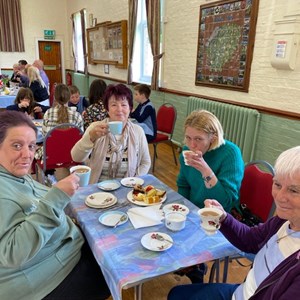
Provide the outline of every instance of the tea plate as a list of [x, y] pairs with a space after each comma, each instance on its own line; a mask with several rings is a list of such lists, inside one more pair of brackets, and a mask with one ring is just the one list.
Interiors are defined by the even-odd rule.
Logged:
[[144, 184], [144, 180], [140, 178], [136, 177], [126, 177], [128, 178], [124, 178], [121, 180], [121, 184], [124, 186], [132, 188], [133, 187], [137, 184], [142, 185]]
[[[167, 234], [160, 232], [151, 232], [146, 234], [142, 237], [141, 242], [142, 246], [147, 249], [152, 251], [156, 251], [159, 252], [164, 251], [172, 247], [173, 241], [173, 239]], [[165, 240], [161, 241], [155, 238], [156, 234], [158, 234], [167, 240]]]
[[86, 197], [85, 204], [90, 207], [95, 208], [105, 208], [114, 205], [117, 201], [117, 199], [113, 194], [104, 192], [100, 192], [98, 193], [94, 193]]
[[185, 215], [188, 215], [189, 211], [189, 208], [187, 206], [177, 203], [171, 203], [169, 204], [168, 204], [163, 207], [163, 211], [165, 214], [171, 212], [179, 212]]
[[167, 192], [162, 198], [161, 196], [160, 202], [148, 204], [143, 201], [139, 201], [134, 199], [133, 196], [133, 191], [131, 191], [127, 194], [127, 198], [130, 202], [139, 206], [148, 206], [159, 205], [163, 203], [167, 198]]
[[[99, 218], [99, 222], [104, 225], [106, 226], [113, 227], [116, 225], [119, 226], [127, 222], [128, 221], [128, 217], [126, 213], [125, 212], [114, 210], [116, 211], [109, 211], [105, 213], [102, 214]], [[117, 222], [124, 216], [125, 216], [124, 220], [119, 222], [118, 225]]]
[[115, 180], [106, 180], [104, 181], [103, 181], [98, 184], [98, 188], [103, 190], [106, 191], [112, 191], [118, 189], [121, 185], [119, 181]]

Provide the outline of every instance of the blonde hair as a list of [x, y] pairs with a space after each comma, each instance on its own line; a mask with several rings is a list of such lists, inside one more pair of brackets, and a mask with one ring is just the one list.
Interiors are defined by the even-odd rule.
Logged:
[[184, 124], [185, 130], [189, 127], [195, 128], [196, 130], [203, 131], [208, 134], [210, 135], [214, 135], [214, 138], [210, 147], [209, 150], [211, 150], [215, 149], [219, 147], [226, 142], [224, 140], [224, 135], [222, 126], [220, 122], [216, 116], [210, 112], [205, 110], [196, 110], [191, 113], [186, 119]]
[[29, 79], [29, 87], [33, 81], [38, 81], [43, 88], [46, 87], [46, 86], [40, 75], [40, 73], [38, 69], [39, 68], [33, 67], [35, 66], [30, 66], [27, 70], [27, 75]]
[[68, 86], [64, 84], [57, 84], [54, 95], [56, 103], [58, 104], [59, 108], [58, 107], [57, 118], [57, 122], [58, 124], [67, 123], [69, 122], [69, 118], [68, 107], [64, 104], [67, 104], [70, 99], [71, 94], [70, 93]]

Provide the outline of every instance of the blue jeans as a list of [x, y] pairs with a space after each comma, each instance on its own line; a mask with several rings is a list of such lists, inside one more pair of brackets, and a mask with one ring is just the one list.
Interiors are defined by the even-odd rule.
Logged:
[[203, 283], [205, 284], [199, 283], [201, 284], [180, 285], [172, 288], [168, 295], [168, 300], [230, 300], [234, 292], [239, 285], [239, 284], [212, 283]]

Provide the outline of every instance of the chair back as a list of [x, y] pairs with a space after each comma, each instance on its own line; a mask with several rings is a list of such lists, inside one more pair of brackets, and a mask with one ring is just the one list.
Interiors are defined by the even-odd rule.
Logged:
[[[244, 171], [244, 177], [241, 184], [240, 193], [240, 204], [246, 204], [250, 211], [261, 218], [265, 222], [269, 218], [273, 216], [275, 210], [275, 206], [274, 201], [272, 194], [272, 185], [273, 181], [274, 171], [273, 167], [268, 163], [264, 161], [254, 161], [247, 164]], [[269, 171], [263, 171], [260, 167], [262, 166]]]
[[172, 104], [166, 103], [159, 107], [157, 114], [157, 131], [170, 135], [170, 138], [172, 138], [174, 128], [177, 116], [177, 112], [175, 107]]
[[44, 173], [47, 169], [51, 169], [63, 167], [67, 167], [78, 164], [72, 160], [71, 154], [71, 150], [78, 140], [80, 140], [83, 134], [83, 131], [75, 125], [69, 123], [65, 123], [57, 126], [52, 129], [46, 134], [43, 145], [43, 167]]

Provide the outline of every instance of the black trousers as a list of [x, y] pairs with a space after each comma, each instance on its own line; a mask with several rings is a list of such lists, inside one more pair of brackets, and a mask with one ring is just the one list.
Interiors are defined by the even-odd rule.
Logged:
[[60, 285], [44, 298], [42, 300], [87, 300], [85, 299], [94, 300], [102, 300], [107, 299], [110, 295], [110, 291], [107, 285], [100, 268], [91, 251], [86, 241], [82, 249], [81, 259], [68, 276], [62, 281]]

